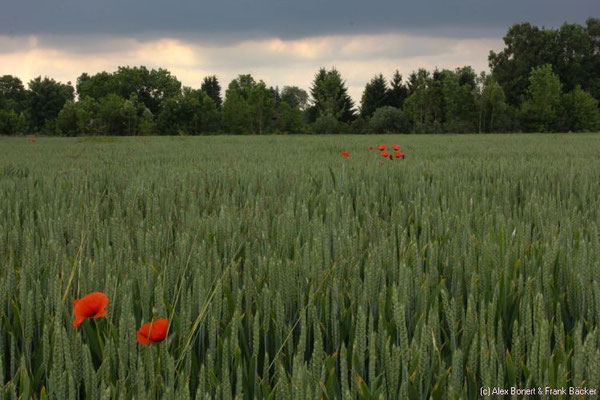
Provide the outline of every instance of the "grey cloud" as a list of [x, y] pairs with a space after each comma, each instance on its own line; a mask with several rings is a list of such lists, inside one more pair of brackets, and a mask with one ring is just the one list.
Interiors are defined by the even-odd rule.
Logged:
[[499, 36], [513, 23], [527, 21], [540, 25], [556, 26], [566, 22], [584, 22], [588, 16], [600, 16], [600, 2], [595, 0], [444, 0], [401, 1], [387, 0], [334, 0], [325, 2], [321, 0], [232, 0], [212, 1], [182, 0], [170, 2], [158, 0], [57, 0], [23, 0], [5, 4], [0, 15], [0, 35], [47, 34], [103, 34], [132, 35], [138, 37], [162, 35], [192, 35], [219, 41], [222, 37], [279, 37], [287, 39], [327, 34], [375, 33], [405, 31], [434, 36], [471, 37], [483, 37]]
[[[312, 69], [316, 60], [295, 51], [293, 43], [305, 43], [310, 47], [318, 49], [321, 42], [325, 47], [319, 51], [318, 58], [321, 62], [364, 60], [393, 59], [403, 59], [436, 55], [441, 56], [452, 50], [447, 46], [452, 39], [436, 36], [434, 41], [428, 36], [421, 36], [414, 34], [383, 34], [379, 35], [337, 35], [307, 38], [296, 40], [281, 40], [283, 50], [277, 51], [269, 48], [269, 43], [273, 38], [250, 37], [236, 38], [230, 37], [219, 43], [215, 38], [208, 40], [197, 35], [183, 35], [171, 38], [182, 46], [186, 46], [199, 57], [206, 55], [202, 61], [205, 66], [215, 70], [242, 65], [247, 68], [259, 68], [265, 66], [292, 66]], [[81, 35], [52, 34], [35, 36], [35, 41], [28, 37], [9, 37], [0, 35], [0, 54], [13, 52], [30, 48], [58, 49], [67, 54], [71, 54], [109, 57], [113, 56], [122, 57], [124, 63], [130, 52], [135, 52], [142, 45], [166, 38], [153, 35], [143, 38], [102, 34], [98, 35], [89, 34]], [[499, 42], [499, 38], [495, 38], [490, 46], [495, 46]]]

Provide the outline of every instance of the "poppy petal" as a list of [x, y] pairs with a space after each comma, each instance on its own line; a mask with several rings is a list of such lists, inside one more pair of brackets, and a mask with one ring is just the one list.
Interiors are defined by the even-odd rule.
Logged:
[[73, 322], [73, 326], [75, 327], [79, 327], [80, 325], [86, 318], [82, 317], [77, 317]]
[[76, 328], [86, 319], [92, 317], [97, 318], [104, 317], [107, 312], [106, 308], [109, 302], [108, 298], [104, 293], [98, 292], [93, 292], [79, 299], [73, 300], [73, 313], [76, 318], [73, 324]]
[[151, 344], [153, 343], [151, 339], [139, 332], [137, 334], [137, 340], [139, 344], [146, 345]]
[[141, 326], [137, 333], [137, 339], [140, 344], [150, 344], [162, 341], [166, 338], [169, 325], [168, 320], [163, 318], [145, 324]]

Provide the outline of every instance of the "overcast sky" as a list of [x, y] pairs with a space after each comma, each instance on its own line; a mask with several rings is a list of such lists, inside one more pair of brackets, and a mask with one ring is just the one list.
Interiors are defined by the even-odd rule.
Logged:
[[25, 82], [38, 75], [47, 75], [61, 81], [74, 81], [81, 72], [113, 71], [120, 65], [142, 65], [167, 68], [187, 86], [199, 87], [203, 76], [217, 74], [223, 88], [239, 74], [248, 73], [272, 86], [296, 85], [308, 89], [318, 68], [335, 66], [346, 80], [352, 97], [358, 102], [365, 84], [374, 74], [383, 73], [388, 79], [396, 68], [405, 76], [417, 68], [453, 68], [471, 64], [477, 71], [486, 70], [489, 50], [500, 50], [503, 44], [501, 38], [511, 24], [525, 21], [554, 28], [565, 22], [584, 23], [589, 16], [600, 17], [600, 0], [435, 0], [406, 1], [398, 0], [319, 0], [227, 0], [210, 2], [189, 0], [160, 1], [156, 0], [21, 0], [3, 4], [0, 16], [0, 75], [9, 74], [18, 76]]

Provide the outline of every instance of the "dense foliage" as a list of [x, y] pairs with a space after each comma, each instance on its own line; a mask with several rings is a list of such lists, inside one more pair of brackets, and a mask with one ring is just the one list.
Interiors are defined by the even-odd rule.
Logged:
[[[599, 135], [462, 136], [414, 135], [400, 139], [407, 158], [380, 164], [379, 152], [366, 147], [399, 140], [380, 136], [110, 138], [38, 138], [36, 143], [10, 137], [0, 140], [0, 398], [77, 399], [233, 399], [267, 398], [276, 399], [432, 399], [479, 398], [479, 387], [600, 387], [600, 182]], [[105, 318], [84, 321], [74, 329], [72, 300], [95, 291], [105, 292], [110, 300]], [[136, 343], [136, 328], [155, 318], [167, 318], [172, 322], [165, 340], [149, 347]], [[340, 157], [341, 148], [349, 151], [349, 158]]]
[[585, 25], [565, 24], [557, 29], [539, 28], [528, 23], [514, 24], [504, 37], [505, 49], [489, 53], [490, 74], [478, 73], [470, 67], [429, 71], [422, 69], [412, 72], [405, 81], [397, 69], [388, 82], [382, 74], [377, 74], [366, 84], [358, 110], [349, 95], [346, 83], [338, 70], [319, 68], [308, 92], [295, 86], [271, 87], [247, 74], [240, 75], [229, 83], [222, 99], [220, 82], [215, 75], [204, 77], [199, 89], [183, 87], [176, 77], [165, 69], [149, 70], [145, 67], [120, 67], [114, 72], [101, 72], [91, 76], [83, 72], [74, 86], [39, 77], [29, 82], [27, 89], [18, 78], [8, 75], [0, 77], [0, 134], [10, 135], [32, 133], [67, 136], [80, 135], [171, 135], [295, 133], [382, 133], [392, 131], [398, 133], [428, 133], [594, 131], [600, 130], [600, 19], [590, 17]]

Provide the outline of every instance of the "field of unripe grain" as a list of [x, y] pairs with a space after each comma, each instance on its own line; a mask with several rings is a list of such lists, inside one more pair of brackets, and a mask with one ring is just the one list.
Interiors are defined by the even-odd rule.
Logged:
[[[0, 138], [0, 399], [318, 399], [479, 398], [481, 387], [600, 387], [600, 134], [534, 134], [530, 135], [246, 136], [112, 138]], [[73, 301], [95, 291], [108, 297], [105, 316], [87, 318], [76, 328]], [[168, 318], [166, 338], [142, 345], [136, 333], [144, 323]], [[400, 144], [406, 159], [384, 160], [376, 146]]]

